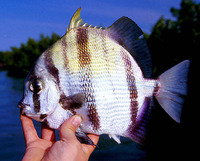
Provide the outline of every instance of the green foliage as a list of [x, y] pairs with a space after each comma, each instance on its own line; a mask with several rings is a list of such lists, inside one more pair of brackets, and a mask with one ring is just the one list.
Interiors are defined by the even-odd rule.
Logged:
[[26, 44], [23, 44], [23, 42], [19, 48], [15, 47], [11, 47], [11, 51], [1, 52], [0, 53], [0, 64], [4, 64], [7, 70], [8, 69], [9, 70], [9, 74], [15, 76], [21, 77], [27, 75], [27, 74], [39, 55], [43, 52], [50, 46], [60, 38], [59, 36], [54, 33], [50, 36], [52, 37], [46, 36], [45, 37], [42, 33], [40, 36], [40, 39], [37, 41], [31, 38], [29, 38]]
[[154, 74], [157, 76], [168, 68], [185, 59], [193, 60], [195, 55], [200, 51], [200, 3], [198, 4], [192, 0], [182, 0], [180, 9], [171, 8], [171, 12], [173, 16], [177, 19], [173, 21], [162, 17], [160, 18], [153, 28], [151, 34], [147, 40], [152, 57], [154, 69]]

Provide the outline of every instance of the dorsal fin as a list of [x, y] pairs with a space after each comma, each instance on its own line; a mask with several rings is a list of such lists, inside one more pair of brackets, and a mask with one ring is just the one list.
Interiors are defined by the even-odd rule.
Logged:
[[69, 27], [67, 30], [67, 31], [74, 28], [84, 25], [84, 23], [80, 15], [81, 9], [81, 7], [77, 9], [77, 10], [72, 17], [70, 22]]
[[114, 39], [115, 40], [127, 50], [134, 58], [137, 62], [138, 64], [141, 68], [145, 77], [148, 78], [150, 78], [152, 73], [151, 56], [150, 54], [145, 40], [140, 38], [141, 35], [143, 35], [143, 33], [136, 23], [127, 17], [122, 17], [119, 19], [110, 26], [111, 27], [105, 28], [108, 30], [110, 37]]

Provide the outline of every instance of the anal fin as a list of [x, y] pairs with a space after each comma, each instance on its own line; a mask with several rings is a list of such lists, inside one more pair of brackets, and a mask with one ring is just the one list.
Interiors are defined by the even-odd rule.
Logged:
[[109, 134], [109, 137], [114, 139], [118, 144], [121, 144], [120, 138], [121, 137], [113, 134]]

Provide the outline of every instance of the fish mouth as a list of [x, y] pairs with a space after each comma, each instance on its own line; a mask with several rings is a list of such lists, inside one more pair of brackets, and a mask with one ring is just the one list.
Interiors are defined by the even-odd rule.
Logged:
[[47, 116], [49, 115], [45, 114], [37, 114], [25, 113], [25, 115], [39, 122], [44, 122], [45, 121]]
[[27, 116], [39, 122], [44, 122], [45, 121], [47, 116], [49, 115], [47, 114], [41, 114], [43, 113], [34, 114], [29, 111], [30, 106], [25, 106], [22, 108], [20, 108], [20, 114], [26, 115]]
[[28, 104], [26, 104], [21, 101], [20, 101], [17, 106], [17, 107], [21, 109], [25, 109], [26, 108], [31, 106]]

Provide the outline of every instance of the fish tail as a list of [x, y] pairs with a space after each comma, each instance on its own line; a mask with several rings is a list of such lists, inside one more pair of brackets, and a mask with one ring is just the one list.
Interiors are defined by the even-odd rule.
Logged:
[[158, 88], [155, 93], [155, 96], [159, 103], [162, 107], [176, 122], [180, 123], [181, 121], [181, 114], [184, 101], [184, 97], [186, 96], [187, 92], [187, 86], [188, 74], [190, 62], [189, 60], [186, 60], [178, 64], [166, 71], [162, 74], [160, 75], [158, 80], [159, 84], [158, 83]]

